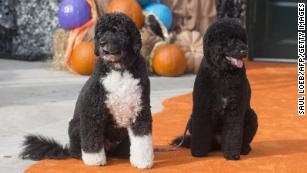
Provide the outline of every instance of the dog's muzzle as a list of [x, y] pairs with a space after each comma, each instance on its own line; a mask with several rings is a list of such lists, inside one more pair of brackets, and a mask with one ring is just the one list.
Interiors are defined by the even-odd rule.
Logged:
[[242, 68], [244, 63], [243, 64], [243, 60], [239, 59], [237, 59], [233, 57], [226, 56], [226, 59], [229, 60], [232, 65], [238, 68]]
[[103, 55], [103, 57], [102, 58], [106, 61], [110, 63], [119, 63], [120, 59], [120, 57], [116, 55]]
[[248, 54], [248, 50], [242, 50], [241, 49], [240, 54], [238, 58], [231, 56], [226, 56], [226, 59], [234, 66], [238, 68], [242, 68], [244, 65], [243, 59], [246, 58], [247, 54]]
[[106, 45], [102, 47], [102, 52], [101, 50], [102, 55], [102, 58], [109, 63], [115, 64], [113, 63], [119, 63], [120, 59], [121, 59], [120, 54], [120, 50], [116, 47], [108, 45]]

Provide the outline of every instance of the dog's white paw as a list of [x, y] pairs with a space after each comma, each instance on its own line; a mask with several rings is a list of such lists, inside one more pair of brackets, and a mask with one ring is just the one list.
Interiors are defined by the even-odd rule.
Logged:
[[85, 164], [91, 166], [96, 166], [105, 165], [107, 162], [105, 152], [103, 148], [102, 150], [96, 153], [92, 153], [84, 152], [82, 149], [82, 159], [84, 163]]
[[134, 155], [130, 156], [130, 161], [131, 165], [139, 169], [150, 169], [153, 165], [153, 154], [147, 154], [142, 157], [139, 155]]
[[134, 135], [131, 129], [129, 128], [128, 127], [128, 131], [130, 139], [131, 144], [130, 149], [130, 161], [132, 165], [133, 166], [140, 169], [148, 169], [152, 167], [153, 165], [154, 159], [154, 155], [152, 141], [152, 137], [149, 133], [149, 135], [139, 136]]

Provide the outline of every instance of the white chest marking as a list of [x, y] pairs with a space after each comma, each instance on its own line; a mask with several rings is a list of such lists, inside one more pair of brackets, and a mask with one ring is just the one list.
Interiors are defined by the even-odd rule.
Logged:
[[141, 109], [141, 96], [142, 90], [139, 84], [140, 80], [133, 78], [132, 74], [126, 71], [122, 72], [112, 70], [106, 77], [101, 78], [101, 82], [107, 92], [106, 103], [107, 107], [112, 115], [114, 119], [119, 127], [127, 127], [133, 122], [134, 122], [138, 114]]

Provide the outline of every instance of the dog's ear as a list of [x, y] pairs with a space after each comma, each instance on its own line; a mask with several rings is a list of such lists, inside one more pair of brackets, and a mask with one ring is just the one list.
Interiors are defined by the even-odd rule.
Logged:
[[98, 57], [100, 54], [99, 52], [100, 44], [98, 40], [95, 40], [94, 54]]
[[99, 39], [103, 34], [105, 31], [104, 21], [102, 18], [96, 22], [95, 31], [94, 39], [95, 43], [94, 54], [97, 56], [99, 56], [99, 45], [100, 47]]
[[99, 42], [95, 41], [95, 43], [94, 54], [97, 56], [99, 56]]
[[131, 34], [131, 39], [133, 47], [134, 54], [139, 55], [140, 53], [140, 52], [142, 45], [141, 36], [139, 31], [136, 26], [132, 28], [130, 32]]

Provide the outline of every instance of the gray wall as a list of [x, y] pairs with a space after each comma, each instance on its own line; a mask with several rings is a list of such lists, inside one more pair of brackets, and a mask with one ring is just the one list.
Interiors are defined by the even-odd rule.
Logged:
[[27, 60], [41, 60], [46, 58], [51, 57], [52, 43], [52, 36], [53, 32], [58, 26], [58, 22], [56, 13], [58, 9], [58, 5], [60, 0], [0, 0], [0, 58], [18, 59]]

